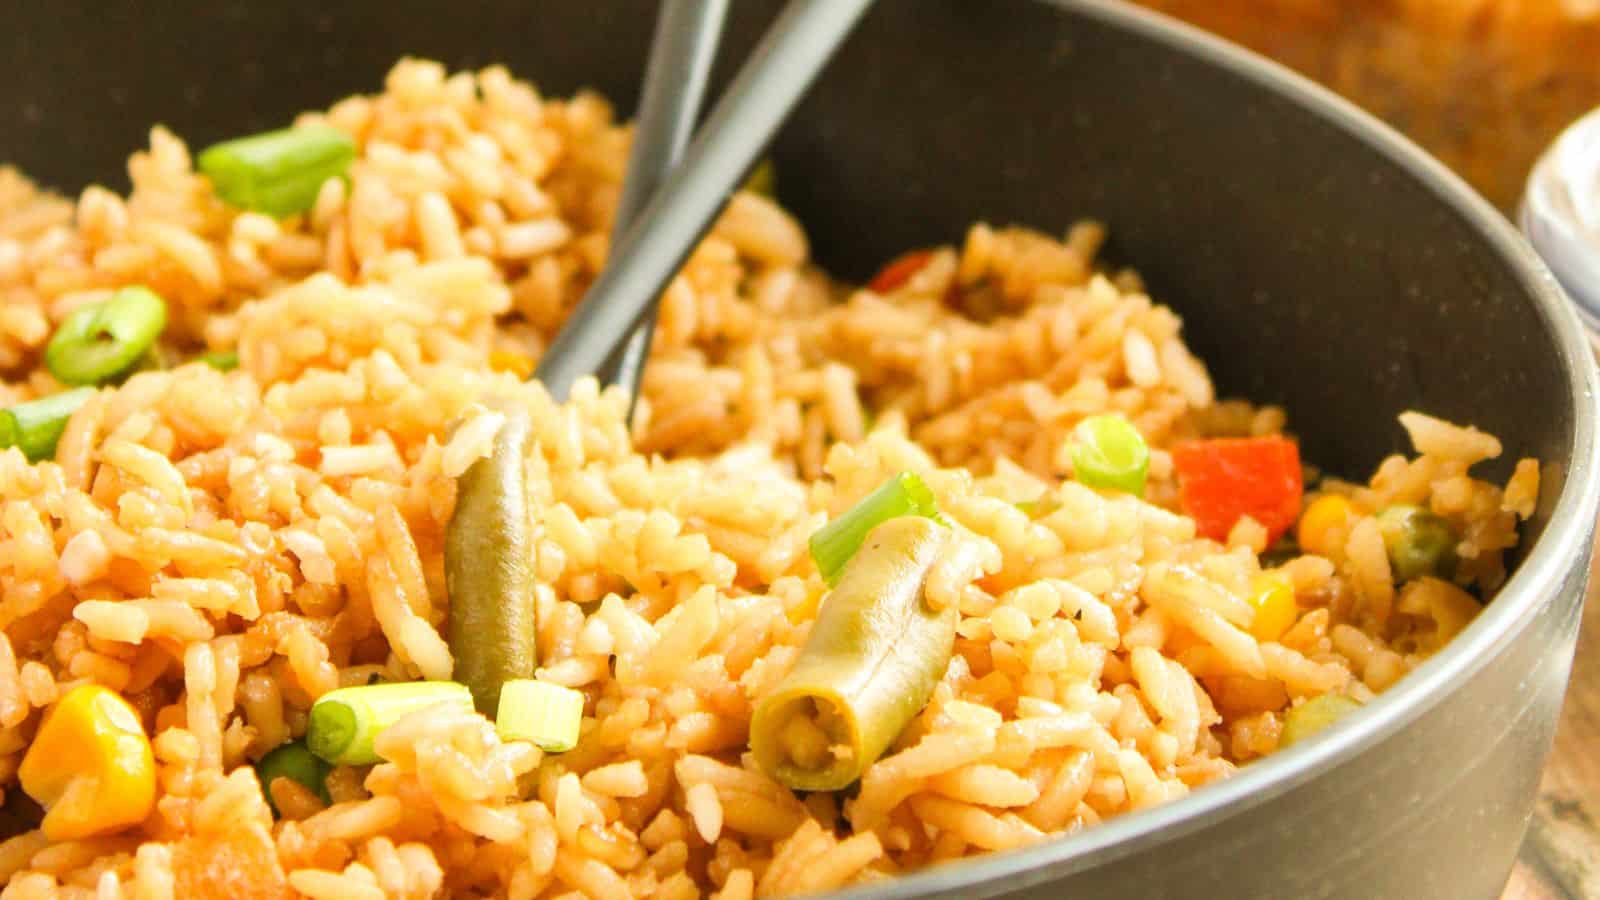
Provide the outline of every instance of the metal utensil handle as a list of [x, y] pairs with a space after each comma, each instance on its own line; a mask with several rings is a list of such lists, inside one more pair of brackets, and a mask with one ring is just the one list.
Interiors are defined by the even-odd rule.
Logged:
[[[681, 158], [694, 129], [727, 12], [728, 0], [666, 0], [657, 19], [641, 97], [631, 153], [612, 231], [612, 242], [619, 243]], [[630, 410], [638, 395], [643, 369], [653, 334], [660, 294], [656, 293], [626, 339], [595, 372], [602, 385], [621, 384], [630, 391]]]
[[736, 185], [872, 0], [791, 0], [724, 94], [682, 162], [611, 251], [614, 264], [607, 265], [542, 359], [537, 376], [555, 397], [564, 398], [576, 380], [597, 370], [671, 277], [723, 207]]

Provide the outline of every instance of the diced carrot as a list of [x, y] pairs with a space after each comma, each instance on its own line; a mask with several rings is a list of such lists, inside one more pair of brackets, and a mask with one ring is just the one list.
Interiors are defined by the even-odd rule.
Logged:
[[879, 294], [885, 294], [893, 291], [902, 286], [933, 259], [933, 251], [924, 249], [910, 251], [894, 259], [880, 270], [868, 284], [869, 289]]
[[197, 835], [188, 837], [174, 845], [172, 865], [176, 890], [174, 896], [181, 898], [226, 898], [230, 900], [288, 900], [293, 897], [271, 836], [263, 825], [253, 822], [242, 822], [226, 835]]
[[1267, 530], [1269, 545], [1292, 527], [1299, 516], [1303, 487], [1297, 444], [1287, 438], [1272, 437], [1216, 439], [1186, 442], [1173, 447], [1172, 458], [1179, 479], [1180, 499], [1184, 512], [1195, 520], [1201, 535], [1223, 542], [1241, 517], [1249, 515]]

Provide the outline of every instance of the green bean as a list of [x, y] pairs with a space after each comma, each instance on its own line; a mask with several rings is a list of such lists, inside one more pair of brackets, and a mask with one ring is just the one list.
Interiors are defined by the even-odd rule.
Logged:
[[845, 568], [837, 587], [824, 599], [798, 660], [776, 688], [757, 704], [750, 730], [750, 745], [758, 764], [768, 775], [795, 790], [836, 790], [851, 784], [882, 754], [924, 706], [948, 666], [953, 652], [957, 609], [930, 610], [923, 597], [927, 573], [946, 547], [949, 531], [930, 518], [903, 515], [877, 526]]
[[471, 689], [478, 711], [492, 717], [497, 710], [502, 685], [508, 680], [532, 678], [537, 658], [531, 521], [527, 498], [525, 465], [533, 427], [527, 409], [511, 406], [496, 437], [491, 457], [476, 461], [458, 480], [457, 504], [447, 529], [445, 559], [449, 603], [448, 642], [454, 658], [454, 677]]
[[96, 391], [92, 388], [82, 387], [37, 399], [0, 411], [0, 448], [19, 447], [31, 463], [54, 457], [58, 442], [72, 414]]
[[197, 159], [198, 168], [209, 178], [218, 196], [231, 206], [261, 212], [280, 219], [309, 210], [315, 203], [323, 184], [330, 178], [342, 176], [356, 157], [355, 142], [346, 134], [329, 126], [311, 126], [278, 130], [223, 142], [207, 148]]
[[1395, 505], [1384, 509], [1377, 518], [1393, 573], [1400, 582], [1428, 575], [1446, 574], [1454, 567], [1457, 539], [1449, 523], [1442, 517], [1412, 505]]
[[312, 753], [306, 746], [304, 739], [283, 744], [264, 755], [256, 764], [255, 768], [264, 794], [274, 813], [278, 812], [271, 790], [272, 782], [279, 778], [289, 778], [308, 789], [326, 804], [331, 802], [325, 780], [331, 768], [329, 764]]
[[100, 385], [136, 367], [154, 345], [166, 323], [166, 305], [161, 298], [147, 288], [135, 286], [119, 290], [107, 300], [78, 308], [66, 317], [51, 338], [45, 350], [44, 361], [50, 372], [61, 382], [71, 385]]

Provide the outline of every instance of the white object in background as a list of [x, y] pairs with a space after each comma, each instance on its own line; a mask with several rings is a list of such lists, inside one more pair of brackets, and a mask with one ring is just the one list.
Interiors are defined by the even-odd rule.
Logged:
[[1600, 342], [1600, 108], [1580, 119], [1560, 135], [1535, 166], [1528, 183], [1519, 216], [1521, 228], [1578, 307], [1593, 336]]

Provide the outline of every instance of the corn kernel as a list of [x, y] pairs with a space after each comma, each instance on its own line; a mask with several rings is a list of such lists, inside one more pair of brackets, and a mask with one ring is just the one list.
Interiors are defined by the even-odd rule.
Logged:
[[535, 369], [535, 363], [532, 357], [515, 351], [495, 350], [489, 354], [489, 364], [492, 369], [498, 372], [507, 372], [515, 375], [521, 380], [526, 380], [532, 375]]
[[1355, 510], [1348, 499], [1339, 495], [1328, 494], [1320, 497], [1309, 505], [1303, 513], [1298, 524], [1296, 535], [1301, 548], [1305, 552], [1331, 558], [1342, 548], [1346, 534], [1356, 516]]
[[1298, 609], [1293, 584], [1284, 576], [1273, 574], [1262, 574], [1253, 579], [1249, 601], [1255, 612], [1249, 631], [1259, 641], [1277, 641], [1298, 619]]
[[67, 693], [45, 717], [18, 771], [23, 790], [47, 810], [41, 828], [51, 841], [73, 840], [113, 831], [142, 821], [150, 814], [155, 798], [155, 768], [152, 750], [136, 711], [116, 693], [100, 685], [86, 684]]

